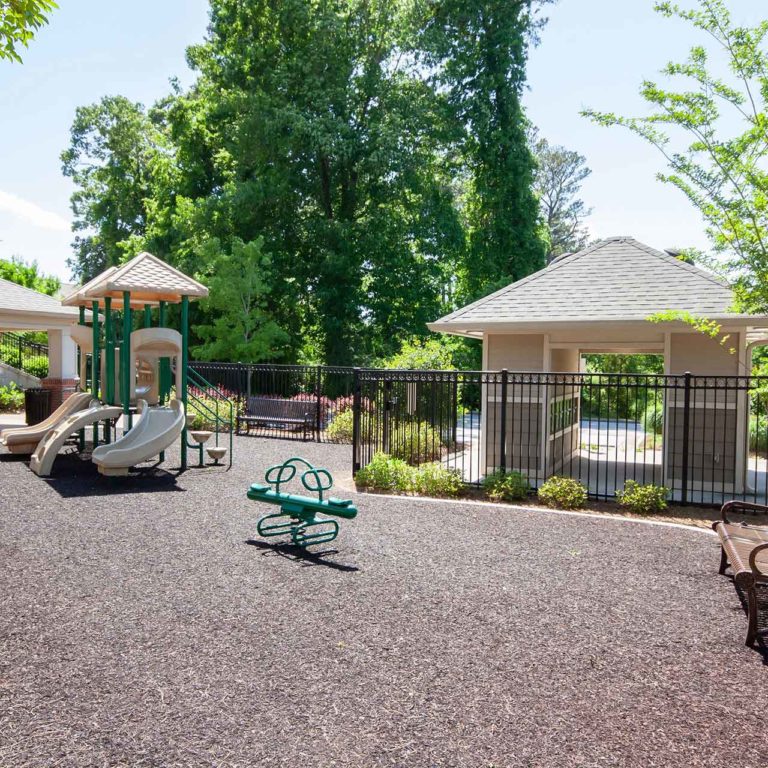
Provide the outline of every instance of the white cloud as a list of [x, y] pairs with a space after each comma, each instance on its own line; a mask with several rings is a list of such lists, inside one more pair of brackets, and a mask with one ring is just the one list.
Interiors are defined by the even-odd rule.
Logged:
[[35, 226], [44, 229], [62, 232], [70, 232], [71, 226], [69, 221], [56, 213], [48, 211], [33, 203], [12, 194], [0, 190], [0, 212], [6, 212]]

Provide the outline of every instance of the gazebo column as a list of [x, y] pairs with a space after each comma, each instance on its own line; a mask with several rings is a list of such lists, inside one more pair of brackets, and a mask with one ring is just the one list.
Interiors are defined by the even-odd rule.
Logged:
[[68, 330], [48, 330], [49, 364], [48, 377], [42, 380], [41, 386], [51, 391], [51, 410], [55, 410], [65, 400], [76, 391], [79, 381], [77, 366], [77, 347]]

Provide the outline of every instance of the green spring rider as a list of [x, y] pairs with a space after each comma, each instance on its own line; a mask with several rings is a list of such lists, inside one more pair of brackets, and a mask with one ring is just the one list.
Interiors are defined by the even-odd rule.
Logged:
[[[317, 516], [317, 512], [330, 517], [353, 519], [357, 514], [357, 509], [350, 500], [331, 498], [323, 499], [324, 492], [330, 490], [333, 484], [332, 476], [328, 470], [314, 467], [303, 458], [293, 457], [281, 464], [269, 468], [265, 476], [266, 484], [253, 483], [247, 493], [248, 499], [279, 505], [280, 512], [264, 516], [258, 521], [257, 528], [259, 535], [266, 538], [288, 535], [294, 545], [301, 547], [333, 541], [338, 536], [339, 526], [336, 520]], [[291, 481], [302, 466], [306, 467], [301, 475], [301, 482], [305, 489], [317, 494], [317, 498], [280, 492], [280, 486]]]

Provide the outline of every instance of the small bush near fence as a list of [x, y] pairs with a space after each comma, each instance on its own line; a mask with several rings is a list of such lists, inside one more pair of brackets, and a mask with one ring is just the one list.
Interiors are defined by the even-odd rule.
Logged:
[[623, 490], [616, 490], [616, 497], [620, 505], [635, 513], [648, 515], [661, 512], [667, 508], [667, 499], [670, 492], [668, 488], [651, 484], [642, 485], [633, 480], [626, 480]]
[[412, 465], [419, 465], [438, 460], [442, 453], [443, 446], [438, 433], [428, 422], [408, 422], [400, 425], [392, 436], [390, 452], [392, 456], [403, 460]]
[[461, 475], [457, 470], [449, 469], [437, 463], [430, 463], [417, 467], [410, 466], [405, 461], [383, 453], [376, 453], [368, 465], [356, 473], [355, 480], [358, 487], [365, 490], [404, 493], [412, 493], [435, 497], [453, 497], [458, 496], [463, 486]]
[[0, 386], [0, 412], [15, 412], [21, 410], [24, 405], [24, 391], [12, 382], [7, 386]]
[[42, 379], [48, 377], [49, 363], [48, 357], [43, 356], [33, 356], [22, 360], [22, 370], [32, 376]]
[[571, 478], [555, 476], [550, 478], [542, 484], [538, 491], [538, 498], [549, 507], [567, 509], [575, 509], [583, 507], [586, 503], [588, 496], [587, 488], [580, 482]]
[[414, 473], [413, 488], [416, 493], [427, 496], [440, 497], [454, 497], [459, 495], [463, 485], [461, 474], [456, 470], [447, 468], [438, 463], [430, 463], [417, 468]]
[[482, 484], [485, 494], [491, 501], [514, 501], [526, 498], [530, 488], [527, 478], [519, 472], [498, 470], [488, 475], [483, 479]]
[[335, 416], [331, 422], [327, 429], [327, 435], [330, 440], [334, 442], [345, 443], [351, 443], [353, 439], [353, 430], [354, 414], [352, 409], [346, 409]]
[[411, 491], [413, 487], [414, 468], [410, 466], [404, 461], [382, 453], [376, 453], [367, 466], [359, 470], [355, 476], [355, 481], [358, 487], [367, 490], [405, 493]]

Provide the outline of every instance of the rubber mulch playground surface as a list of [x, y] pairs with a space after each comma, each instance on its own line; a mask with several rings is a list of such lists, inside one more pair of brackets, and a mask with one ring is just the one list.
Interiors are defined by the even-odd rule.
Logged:
[[91, 465], [71, 457], [60, 457], [52, 480], [37, 479], [19, 459], [0, 455], [0, 766], [32, 766], [546, 766], [765, 766], [768, 762], [768, 732], [765, 727], [768, 673], [762, 653], [743, 647], [746, 619], [730, 580], [717, 575], [718, 546], [706, 532], [620, 521], [466, 504], [437, 504], [413, 499], [355, 496], [361, 512], [324, 553], [301, 559], [293, 549], [256, 541], [256, 519], [271, 508], [246, 500], [245, 490], [269, 465], [296, 453], [340, 473], [349, 473], [349, 447], [239, 437], [234, 468], [190, 471], [179, 478], [155, 469], [127, 479], [98, 477]]

